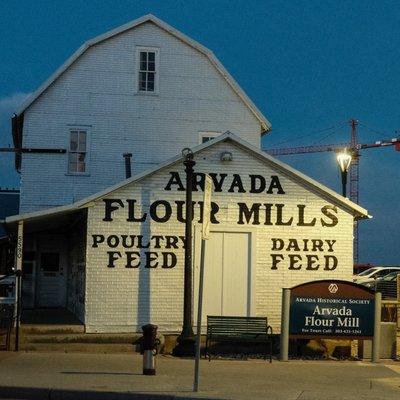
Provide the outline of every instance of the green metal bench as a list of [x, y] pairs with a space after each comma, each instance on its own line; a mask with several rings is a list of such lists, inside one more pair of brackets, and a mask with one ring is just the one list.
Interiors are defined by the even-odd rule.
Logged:
[[233, 342], [248, 343], [265, 343], [266, 347], [265, 360], [267, 357], [268, 347], [269, 349], [269, 359], [272, 363], [272, 327], [268, 325], [267, 317], [242, 317], [220, 316], [207, 316], [207, 331], [205, 351], [205, 355], [211, 360], [210, 347], [213, 343], [220, 342]]

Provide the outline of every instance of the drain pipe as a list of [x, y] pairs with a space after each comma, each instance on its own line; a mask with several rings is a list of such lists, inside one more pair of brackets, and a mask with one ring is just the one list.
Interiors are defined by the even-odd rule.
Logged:
[[130, 178], [131, 176], [131, 161], [132, 153], [124, 153], [123, 156], [125, 160], [125, 171], [126, 179]]

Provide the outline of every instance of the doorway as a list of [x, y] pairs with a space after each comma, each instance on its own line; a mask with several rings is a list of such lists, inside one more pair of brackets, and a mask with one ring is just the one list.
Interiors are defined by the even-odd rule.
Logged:
[[[206, 241], [205, 254], [205, 266], [203, 300], [202, 319], [202, 325], [206, 325], [206, 315], [245, 316], [251, 316], [252, 310], [252, 304], [253, 288], [252, 290], [253, 273], [252, 266], [254, 250], [254, 241], [252, 232], [233, 231], [211, 231], [210, 238]], [[195, 318], [197, 321], [197, 307], [199, 278], [200, 256], [200, 244], [196, 248], [196, 268], [194, 312]]]
[[64, 268], [61, 262], [60, 252], [41, 252], [39, 256], [39, 262], [37, 275], [38, 279], [38, 286], [37, 307], [61, 307], [65, 306], [65, 287], [66, 283], [65, 279]]

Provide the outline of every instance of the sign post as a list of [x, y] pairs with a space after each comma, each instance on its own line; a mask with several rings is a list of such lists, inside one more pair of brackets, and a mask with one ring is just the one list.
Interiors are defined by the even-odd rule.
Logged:
[[202, 232], [201, 249], [200, 272], [199, 284], [198, 303], [197, 323], [196, 342], [196, 354], [195, 361], [194, 382], [193, 391], [198, 393], [199, 381], [199, 373], [201, 345], [201, 333], [202, 311], [203, 290], [204, 280], [205, 245], [205, 241], [210, 237], [210, 219], [211, 203], [212, 181], [210, 176], [206, 174], [205, 177], [204, 193], [203, 208], [203, 215]]
[[15, 312], [16, 316], [15, 329], [15, 351], [19, 351], [19, 336], [21, 313], [21, 304], [22, 282], [22, 273], [23, 251], [23, 241], [24, 225], [23, 221], [19, 221], [18, 226], [17, 240], [16, 255], [16, 264], [15, 295]]
[[280, 347], [280, 361], [288, 361], [289, 345], [289, 331], [290, 309], [290, 289], [284, 287], [282, 294], [282, 303], [281, 324]]
[[376, 292], [375, 296], [374, 323], [374, 334], [372, 344], [372, 354], [371, 361], [375, 363], [379, 362], [380, 358], [380, 354], [381, 320], [381, 305], [382, 293]]

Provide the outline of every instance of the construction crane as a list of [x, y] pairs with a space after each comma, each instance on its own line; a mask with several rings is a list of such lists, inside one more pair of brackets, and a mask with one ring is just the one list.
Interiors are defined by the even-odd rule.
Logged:
[[[349, 197], [351, 201], [358, 204], [359, 196], [359, 162], [360, 150], [388, 146], [395, 146], [395, 150], [400, 151], [400, 139], [399, 137], [387, 140], [375, 141], [377, 142], [366, 144], [360, 144], [358, 141], [358, 136], [357, 127], [359, 123], [356, 119], [351, 119], [349, 122], [351, 129], [350, 139], [349, 143], [313, 145], [300, 147], [282, 148], [269, 149], [263, 148], [263, 151], [274, 156], [312, 153], [323, 152], [327, 152], [331, 151], [336, 152], [343, 151], [345, 148], [351, 154], [352, 158], [349, 173], [350, 171], [350, 193]], [[358, 248], [358, 225], [355, 220], [354, 227], [354, 264], [358, 264], [358, 259], [359, 253]]]

